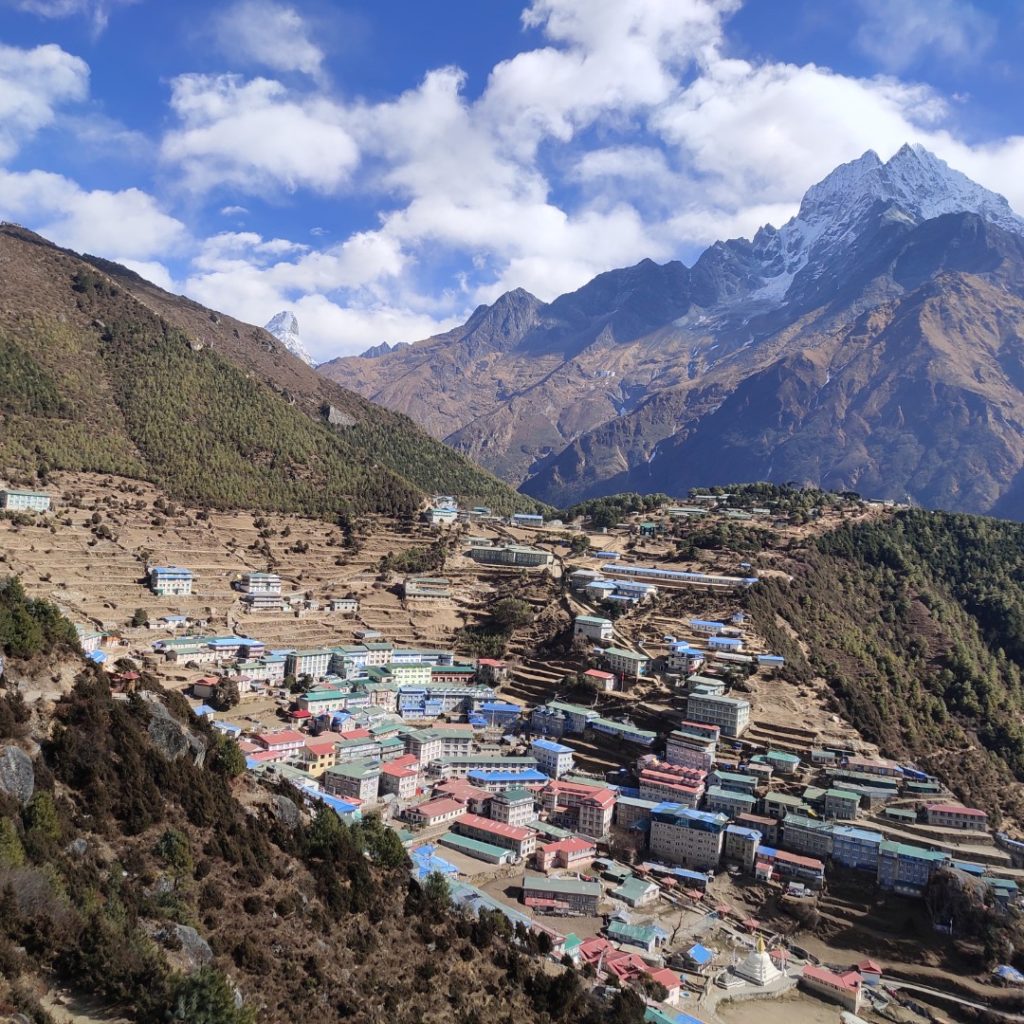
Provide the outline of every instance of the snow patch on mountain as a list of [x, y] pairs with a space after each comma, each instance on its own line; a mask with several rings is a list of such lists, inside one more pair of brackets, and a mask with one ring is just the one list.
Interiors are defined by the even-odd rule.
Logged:
[[282, 311], [277, 314], [265, 325], [265, 329], [284, 345], [292, 353], [311, 366], [317, 365], [300, 339], [298, 320], [294, 313], [290, 311]]

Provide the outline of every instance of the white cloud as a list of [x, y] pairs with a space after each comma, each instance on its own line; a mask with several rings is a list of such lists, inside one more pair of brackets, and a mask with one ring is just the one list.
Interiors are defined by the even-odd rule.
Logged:
[[252, 62], [276, 72], [301, 72], [316, 78], [321, 77], [324, 53], [310, 38], [310, 30], [303, 18], [293, 7], [270, 0], [239, 0], [215, 18], [215, 29], [220, 48], [233, 61]]
[[382, 304], [341, 306], [321, 295], [309, 295], [296, 302], [293, 307], [299, 320], [301, 337], [316, 360], [323, 361], [344, 354], [356, 354], [380, 342], [416, 341], [450, 329], [463, 321], [463, 316], [436, 318], [426, 314]]
[[856, 34], [855, 41], [860, 50], [877, 60], [888, 71], [899, 72], [911, 67], [922, 55], [930, 53], [942, 58], [966, 63], [978, 60], [988, 51], [996, 39], [997, 20], [966, 0], [859, 0], [865, 17]]
[[164, 137], [161, 151], [165, 159], [182, 167], [188, 187], [199, 192], [226, 185], [257, 194], [279, 188], [290, 190], [307, 188], [326, 193], [341, 186], [358, 161], [358, 148], [342, 123], [343, 111], [325, 96], [290, 94], [281, 83], [262, 78], [246, 81], [234, 75], [211, 76], [194, 74], [177, 77], [172, 84], [171, 106], [182, 125]]
[[[315, 79], [298, 86], [266, 78], [188, 74], [173, 81], [171, 106], [178, 123], [162, 140], [162, 156], [198, 194], [224, 187], [273, 199], [282, 190], [307, 190], [341, 203], [354, 194], [380, 199], [377, 226], [320, 249], [248, 232], [225, 232], [207, 240], [193, 258], [183, 287], [197, 299], [259, 324], [284, 307], [300, 314], [303, 337], [319, 358], [386, 340], [415, 340], [460, 319], [473, 304], [520, 285], [546, 299], [579, 286], [599, 272], [646, 258], [667, 259], [719, 238], [750, 236], [762, 223], [782, 223], [795, 212], [803, 191], [838, 165], [873, 147], [885, 158], [906, 141], [918, 141], [1024, 209], [1024, 138], [968, 146], [956, 136], [947, 99], [926, 86], [888, 76], [853, 77], [819, 66], [730, 58], [723, 28], [740, 0], [534, 0], [523, 14], [524, 25], [542, 31], [545, 44], [497, 64], [479, 95], [469, 97], [465, 72], [455, 67], [432, 69], [416, 87], [382, 103], [339, 98], [324, 84], [319, 50], [257, 56], [260, 44], [237, 37], [239, 56], [282, 72], [304, 71]], [[951, 57], [960, 44], [949, 34], [928, 44]], [[450, 268], [451, 286], [438, 288], [436, 267]], [[245, 208], [223, 207], [225, 217], [243, 213]]]
[[94, 33], [99, 35], [105, 29], [113, 10], [119, 6], [128, 6], [141, 2], [141, 0], [11, 0], [17, 9], [46, 18], [56, 19], [74, 16], [83, 16], [89, 19]]
[[221, 208], [219, 212], [224, 216], [241, 216], [246, 215], [250, 212], [246, 207], [238, 205], [230, 205]]
[[28, 172], [0, 171], [0, 218], [30, 224], [36, 231], [60, 245], [123, 262], [143, 262], [152, 265], [157, 258], [166, 259], [187, 243], [187, 231], [181, 222], [162, 211], [153, 196], [133, 188], [120, 191], [85, 190], [67, 177], [37, 170]]
[[24, 142], [31, 138], [41, 129], [53, 123], [59, 105], [85, 100], [88, 94], [89, 68], [83, 60], [68, 53], [53, 43], [26, 50], [0, 44], [0, 160], [6, 160], [13, 156]]

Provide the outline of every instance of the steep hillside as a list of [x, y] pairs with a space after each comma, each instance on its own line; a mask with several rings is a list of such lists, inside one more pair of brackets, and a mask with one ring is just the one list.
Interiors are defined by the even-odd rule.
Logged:
[[[780, 229], [765, 227], [752, 238], [713, 244], [692, 267], [647, 262], [601, 275], [580, 290], [546, 305], [513, 292], [447, 335], [374, 357], [337, 360], [320, 368], [385, 405], [407, 412], [433, 432], [538, 498], [560, 505], [621, 490], [668, 490], [742, 479], [791, 480], [960, 510], [1024, 516], [1024, 373], [1024, 223], [999, 196], [985, 190], [918, 147], [905, 147], [885, 164], [872, 152], [838, 169], [807, 192], [798, 215]], [[501, 313], [511, 308], [529, 313], [512, 319]]]
[[[83, 667], [73, 691], [55, 706], [29, 704], [13, 689], [0, 689], [0, 1014], [20, 1012], [46, 1023], [45, 1006], [56, 986], [89, 997], [96, 1019], [219, 1024], [352, 1021], [356, 1024], [508, 1021], [640, 1024], [644, 1005], [632, 993], [600, 1006], [586, 994], [576, 971], [539, 963], [537, 936], [522, 934], [515, 945], [506, 919], [484, 911], [478, 921], [450, 914], [444, 885], [414, 883], [398, 836], [372, 816], [350, 828], [325, 808], [309, 819], [285, 793], [272, 793], [237, 775], [243, 767], [239, 750], [190, 713], [181, 696], [159, 693], [144, 673], [142, 694], [117, 699], [100, 669]], [[53, 608], [25, 601], [16, 584], [0, 584], [0, 643], [8, 653], [8, 687], [75, 657]]]
[[766, 579], [750, 591], [748, 601], [757, 629], [787, 658], [786, 676], [799, 683], [821, 676], [831, 688], [838, 712], [890, 756], [911, 760], [945, 778], [964, 800], [1020, 822], [1024, 819], [1024, 797], [1019, 782], [1024, 782], [1024, 685], [1020, 667], [1024, 654], [1024, 526], [980, 517], [906, 510], [873, 522], [846, 526], [790, 549], [781, 565], [793, 579]]
[[154, 480], [179, 499], [220, 507], [266, 508], [332, 516], [341, 510], [407, 511], [419, 506], [424, 492], [440, 490], [508, 509], [530, 503], [459, 455], [428, 437], [407, 418], [387, 412], [317, 375], [268, 333], [163, 292], [123, 268], [99, 259], [83, 259], [9, 224], [0, 229], [0, 423], [0, 453], [7, 476], [30, 478], [49, 469], [104, 471]]

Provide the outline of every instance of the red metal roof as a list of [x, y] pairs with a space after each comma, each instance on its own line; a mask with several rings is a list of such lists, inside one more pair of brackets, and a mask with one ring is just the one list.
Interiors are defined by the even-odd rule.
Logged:
[[854, 993], [859, 989], [861, 978], [856, 972], [848, 972], [842, 975], [837, 974], [825, 968], [807, 964], [803, 969], [802, 974], [804, 978], [815, 980], [830, 987], [843, 991]]
[[981, 810], [958, 805], [948, 804], [928, 804], [925, 809], [930, 812], [933, 811], [937, 812], [955, 814], [961, 814], [974, 817], [986, 817], [986, 813]]
[[466, 806], [458, 801], [450, 798], [442, 798], [433, 800], [409, 809], [409, 813], [414, 813], [419, 816], [428, 817], [436, 817], [457, 811], [464, 811]]
[[526, 841], [531, 835], [533, 831], [524, 827], [509, 825], [503, 822], [493, 820], [471, 813], [467, 813], [460, 818], [460, 825], [471, 827], [478, 830], [520, 841]]
[[281, 730], [280, 732], [259, 734], [254, 738], [265, 747], [278, 746], [284, 744], [289, 745], [305, 745], [306, 735], [300, 732], [293, 730]]

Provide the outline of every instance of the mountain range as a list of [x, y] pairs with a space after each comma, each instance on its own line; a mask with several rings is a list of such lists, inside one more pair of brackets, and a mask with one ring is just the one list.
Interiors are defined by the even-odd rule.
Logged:
[[507, 511], [537, 505], [403, 417], [372, 403], [320, 375], [270, 333], [160, 289], [121, 265], [68, 251], [17, 225], [0, 224], [0, 464], [7, 482], [44, 481], [51, 470], [109, 473], [158, 483], [175, 499], [206, 506], [289, 511], [325, 517], [364, 512], [414, 513], [428, 494], [440, 491]]
[[952, 509], [1024, 517], [1024, 222], [1001, 196], [988, 191], [919, 146], [906, 145], [885, 163], [872, 151], [840, 167], [806, 193], [796, 216], [780, 228], [765, 226], [751, 238], [714, 243], [691, 266], [650, 261], [602, 274], [578, 290], [546, 304], [519, 288], [476, 310], [463, 326], [416, 344], [333, 360], [319, 370], [376, 402], [409, 415], [432, 433], [536, 498], [558, 505], [621, 490], [683, 492], [689, 487], [758, 479], [809, 484]]

